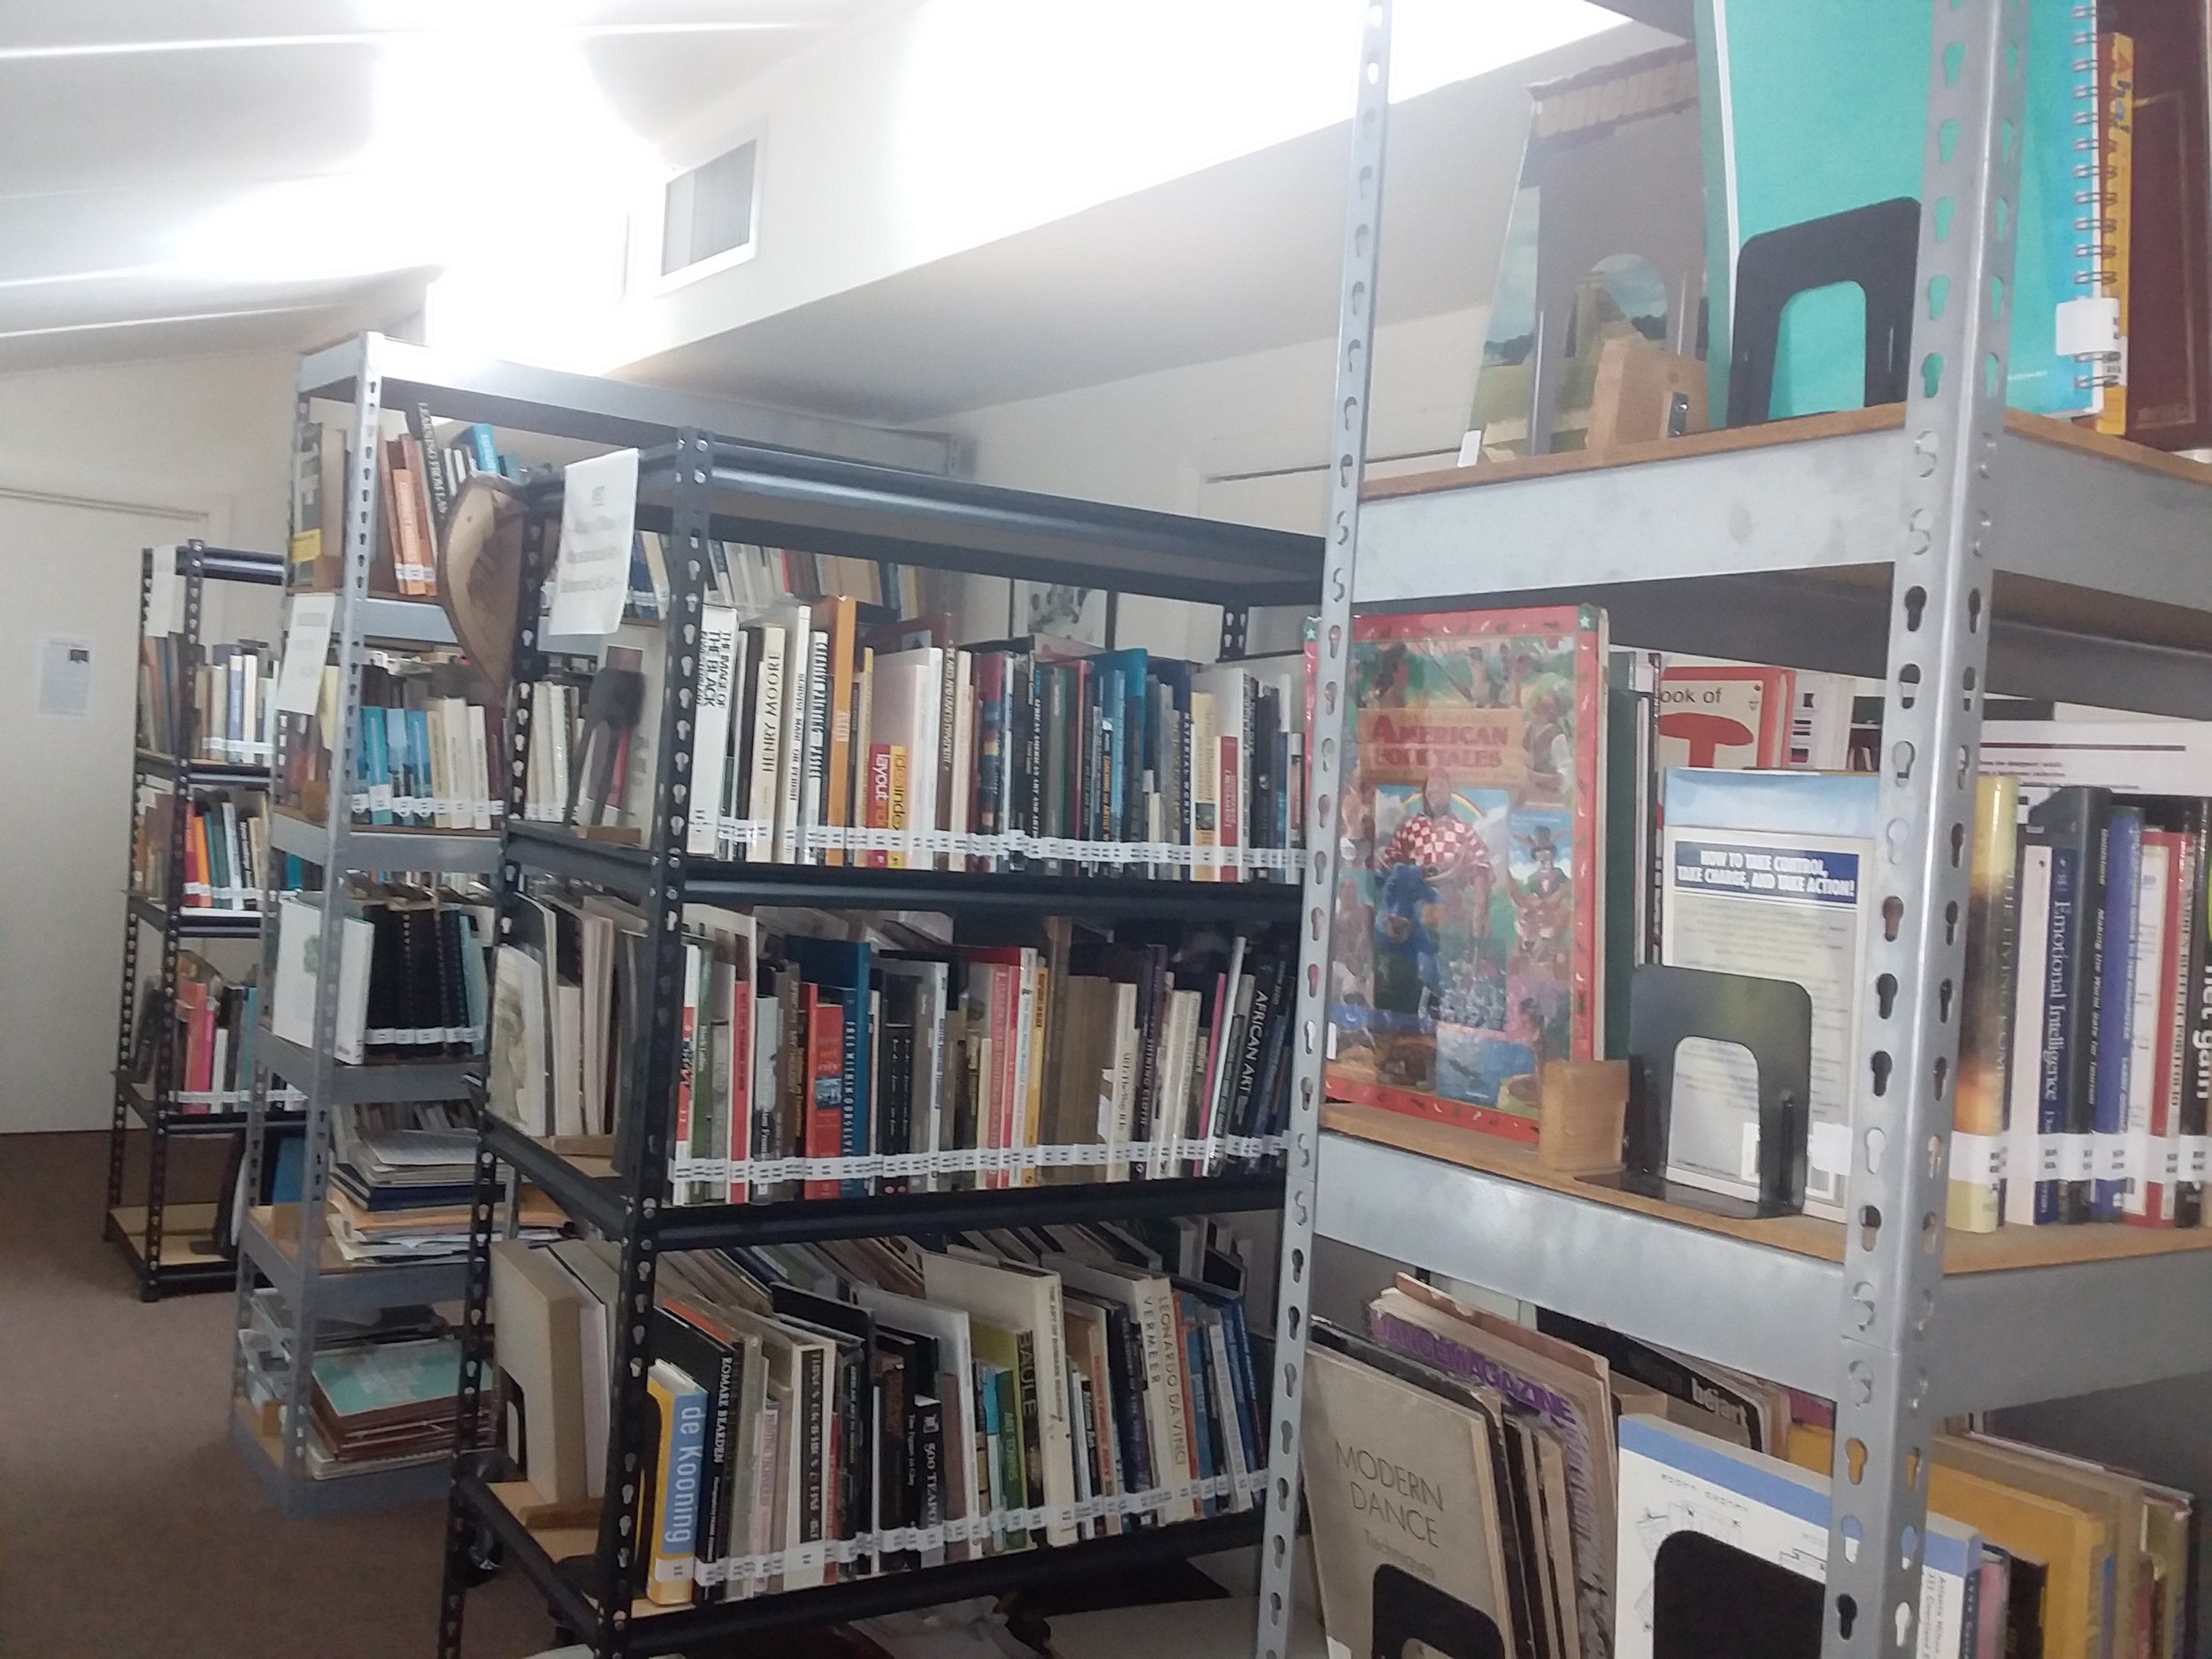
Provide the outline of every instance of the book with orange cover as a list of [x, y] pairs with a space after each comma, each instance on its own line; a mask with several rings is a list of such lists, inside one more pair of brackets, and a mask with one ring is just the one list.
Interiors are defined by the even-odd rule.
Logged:
[[[1933, 1510], [1973, 1528], [2013, 1556], [2015, 1577], [2023, 1572], [2040, 1572], [2044, 1659], [2095, 1659], [2118, 1649], [2103, 1646], [2104, 1576], [2107, 1555], [2103, 1526], [2095, 1517], [2070, 1504], [1955, 1465], [1947, 1456], [1951, 1437], [1941, 1437], [1929, 1474], [1928, 1502]], [[1828, 1474], [1833, 1461], [1833, 1432], [1799, 1422], [1791, 1427], [1789, 1460], [1803, 1469]]]

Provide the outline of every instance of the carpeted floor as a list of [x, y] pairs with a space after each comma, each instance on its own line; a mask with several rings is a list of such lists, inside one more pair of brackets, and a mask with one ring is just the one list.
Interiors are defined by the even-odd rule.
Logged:
[[[204, 1293], [143, 1305], [118, 1249], [99, 1236], [106, 1162], [104, 1135], [0, 1135], [0, 1659], [427, 1659], [434, 1653], [443, 1512], [439, 1505], [339, 1519], [287, 1523], [226, 1439], [232, 1297]], [[467, 1651], [472, 1659], [519, 1659], [550, 1646], [551, 1630], [534, 1594], [511, 1571], [470, 1596]]]

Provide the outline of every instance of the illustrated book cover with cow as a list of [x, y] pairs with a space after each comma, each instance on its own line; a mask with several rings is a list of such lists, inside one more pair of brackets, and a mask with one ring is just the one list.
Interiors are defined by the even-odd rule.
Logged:
[[1593, 606], [1360, 617], [1354, 623], [1328, 1033], [1331, 1096], [1530, 1141], [1538, 1138], [1538, 1068], [1547, 1059], [1590, 1057], [1601, 1052], [1601, 869], [1605, 614]]

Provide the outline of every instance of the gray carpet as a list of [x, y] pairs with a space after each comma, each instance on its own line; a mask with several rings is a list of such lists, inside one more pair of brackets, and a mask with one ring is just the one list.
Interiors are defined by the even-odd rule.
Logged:
[[[285, 1522], [226, 1438], [232, 1300], [228, 1294], [193, 1294], [142, 1305], [119, 1252], [99, 1234], [106, 1164], [104, 1135], [0, 1136], [0, 1659], [428, 1659], [434, 1652], [443, 1517], [442, 1505], [314, 1522]], [[521, 1659], [550, 1645], [551, 1629], [534, 1594], [511, 1571], [470, 1596], [467, 1650], [472, 1659]]]

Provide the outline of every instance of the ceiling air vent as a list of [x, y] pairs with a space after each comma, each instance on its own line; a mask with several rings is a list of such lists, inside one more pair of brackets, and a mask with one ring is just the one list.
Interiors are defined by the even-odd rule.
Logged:
[[751, 253], [756, 231], [759, 141], [755, 137], [669, 180], [664, 190], [660, 271], [664, 278], [688, 272], [696, 265], [731, 264]]

